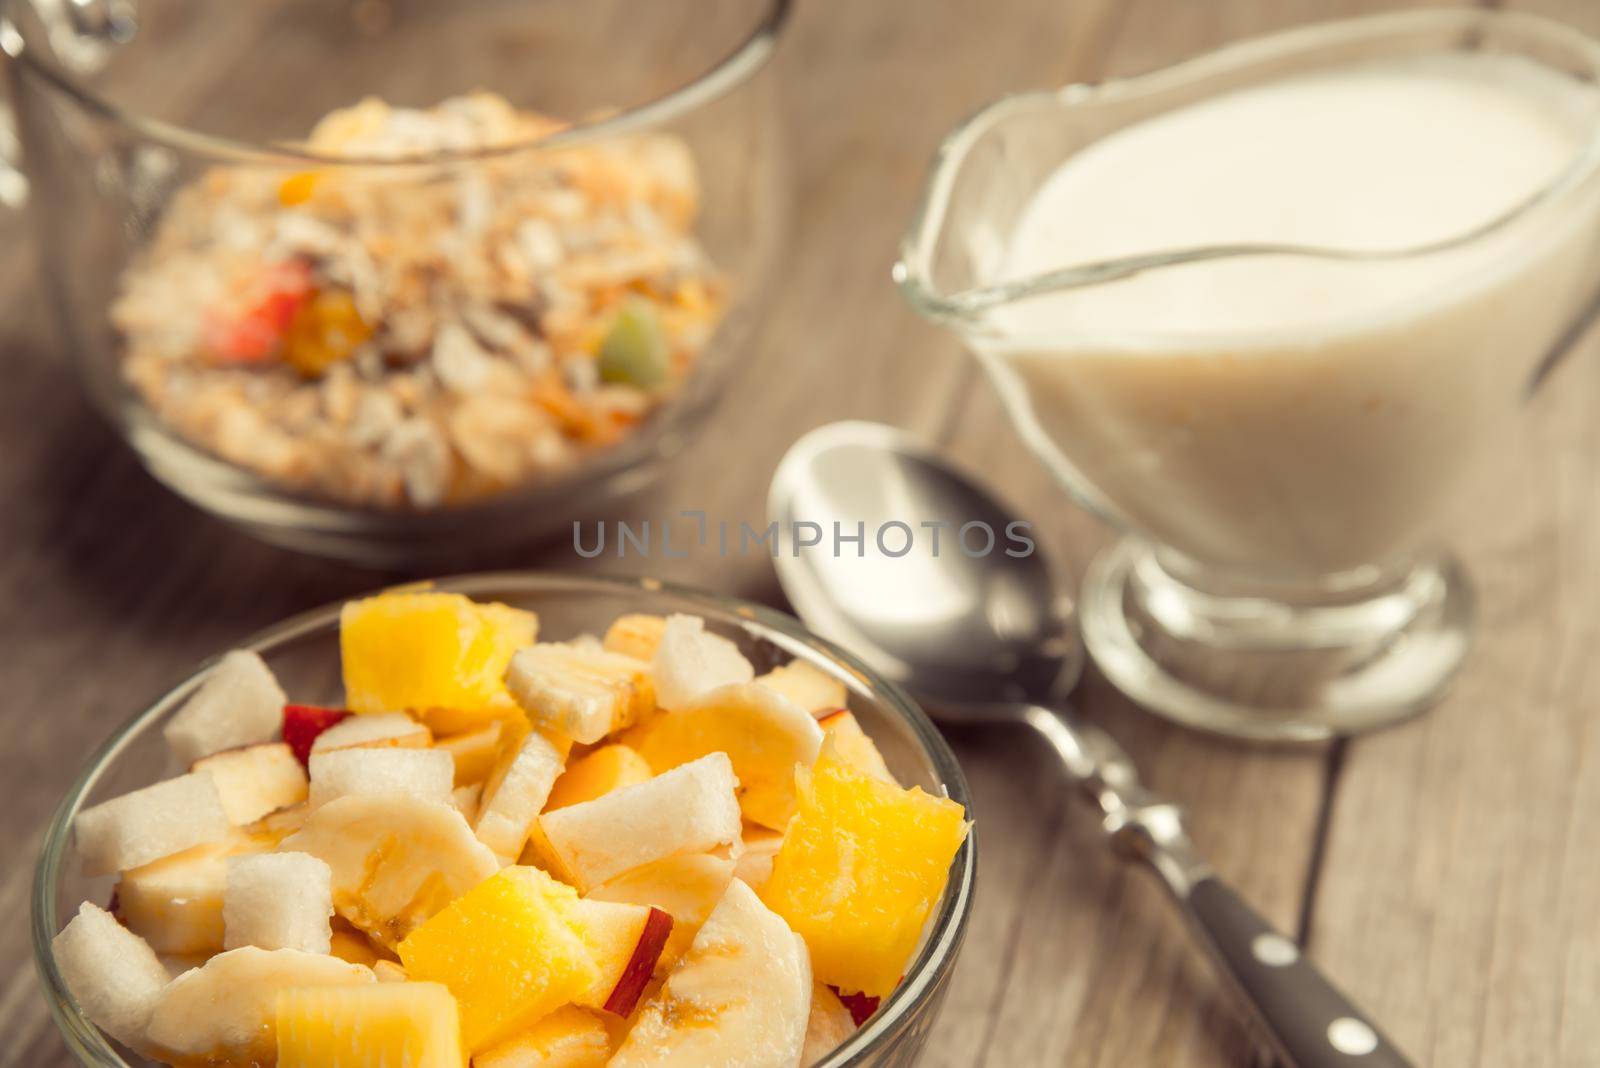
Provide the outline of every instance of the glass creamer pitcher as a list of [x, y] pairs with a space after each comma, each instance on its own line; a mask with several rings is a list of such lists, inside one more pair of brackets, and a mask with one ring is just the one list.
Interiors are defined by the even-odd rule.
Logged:
[[[1406, 13], [1316, 26], [1250, 42], [1139, 79], [1007, 97], [974, 116], [943, 143], [895, 272], [916, 310], [960, 333], [986, 370], [1028, 444], [1078, 501], [1126, 533], [1091, 565], [1080, 602], [1085, 639], [1099, 666], [1122, 691], [1154, 710], [1193, 726], [1253, 738], [1310, 739], [1383, 725], [1426, 708], [1462, 665], [1473, 636], [1473, 596], [1461, 567], [1440, 544], [1465, 492], [1514, 430], [1527, 393], [1587, 322], [1600, 266], [1600, 44], [1553, 22], [1489, 11]], [[1352, 220], [1350, 241], [1285, 241], [1268, 224], [1216, 241], [1216, 220], [1170, 212], [1160, 193], [1235, 152], [1260, 161], [1295, 147], [1257, 142], [1162, 156], [1099, 191], [1137, 229], [1166, 212], [1171, 231], [1118, 234], [1116, 221], [1061, 218], [1062, 262], [1019, 270], [1016, 250], [1051, 226], [1030, 207], [1063, 164], [1122, 130], [1255, 88], [1389, 63], [1485, 63], [1537, 82], [1572, 140], [1537, 184], [1485, 221], [1417, 243], [1395, 239], [1372, 217]], [[1207, 300], [1184, 301], [1194, 274], [1213, 271], [1208, 285], [1228, 284], [1247, 310], [1232, 322]], [[1426, 177], [1373, 158], [1359, 181], [1406, 183]], [[1074, 254], [1075, 226], [1096, 232], [1116, 255]], [[1474, 136], [1494, 137], [1492, 107], [1469, 115]], [[1440, 159], [1440, 196], [1460, 187], [1454, 163]], [[1506, 167], [1527, 163], [1529, 152], [1507, 145]], [[1315, 175], [1296, 195], [1327, 198]]]

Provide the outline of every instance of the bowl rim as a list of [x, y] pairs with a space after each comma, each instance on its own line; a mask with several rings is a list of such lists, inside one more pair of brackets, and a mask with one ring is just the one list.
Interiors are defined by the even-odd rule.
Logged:
[[758, 0], [762, 12], [735, 46], [691, 80], [639, 104], [602, 116], [576, 121], [553, 133], [477, 149], [433, 151], [400, 156], [373, 156], [320, 152], [293, 141], [251, 141], [223, 135], [200, 133], [183, 125], [125, 109], [34, 49], [30, 50], [23, 35], [6, 17], [13, 0], [0, 0], [0, 51], [96, 116], [156, 143], [216, 161], [287, 166], [311, 164], [321, 167], [399, 168], [468, 162], [511, 155], [536, 148], [563, 148], [663, 125], [718, 99], [743, 84], [768, 64], [792, 11], [793, 0]]
[[[473, 573], [429, 580], [429, 588], [468, 595], [566, 593], [663, 597], [681, 601], [722, 619], [727, 617], [796, 658], [828, 660], [845, 669], [908, 726], [950, 799], [964, 805], [970, 830], [954, 859], [945, 891], [903, 980], [863, 1026], [819, 1063], [818, 1068], [845, 1068], [885, 1048], [935, 1003], [960, 949], [971, 910], [976, 872], [976, 828], [970, 791], [957, 759], [933, 723], [901, 686], [884, 677], [841, 647], [810, 632], [790, 614], [743, 599], [648, 577], [522, 570]], [[116, 728], [84, 762], [50, 817], [36, 863], [31, 893], [30, 931], [36, 968], [57, 1028], [80, 1063], [93, 1068], [134, 1068], [78, 1007], [56, 965], [50, 941], [60, 929], [55, 893], [71, 838], [71, 825], [87, 794], [131, 741], [189, 696], [224, 653], [207, 656], [194, 670]], [[253, 633], [230, 647], [270, 651], [336, 625], [343, 605], [358, 594], [303, 611]]]

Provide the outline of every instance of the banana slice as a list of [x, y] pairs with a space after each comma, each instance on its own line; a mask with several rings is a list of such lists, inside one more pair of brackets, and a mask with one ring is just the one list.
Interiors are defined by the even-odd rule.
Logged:
[[173, 1056], [162, 1056], [173, 1063], [194, 1062], [270, 1065], [276, 1059], [275, 1004], [278, 991], [298, 987], [353, 985], [375, 981], [371, 969], [329, 956], [292, 949], [265, 950], [252, 946], [226, 951], [211, 958], [204, 966], [183, 973], [169, 984], [153, 1009], [147, 1031], [148, 1041]]
[[741, 880], [732, 880], [725, 895], [696, 936], [687, 954], [646, 1006], [609, 1065], [613, 1068], [659, 1068], [737, 1063], [745, 1068], [791, 1068], [801, 1060], [810, 1013], [812, 978], [806, 946]]
[[302, 829], [283, 840], [282, 850], [308, 853], [325, 861], [332, 869], [335, 912], [391, 950], [411, 931], [460, 896], [500, 869], [494, 854], [476, 838], [462, 814], [448, 803], [394, 795], [351, 795], [331, 801], [313, 812]]

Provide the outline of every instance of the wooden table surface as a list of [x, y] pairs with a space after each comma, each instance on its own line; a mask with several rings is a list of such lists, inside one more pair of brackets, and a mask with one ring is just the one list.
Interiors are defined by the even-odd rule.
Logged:
[[[1535, 399], [1526, 435], [1505, 447], [1515, 467], [1461, 537], [1481, 595], [1482, 641], [1454, 693], [1428, 717], [1388, 732], [1322, 747], [1267, 750], [1197, 737], [1140, 712], [1091, 676], [1081, 706], [1125, 742], [1157, 788], [1183, 801], [1214, 864], [1373, 1012], [1420, 1066], [1506, 1068], [1600, 1065], [1600, 839], [1584, 818], [1600, 811], [1600, 672], [1593, 651], [1600, 634], [1600, 365], [1592, 336]], [[1001, 92], [1143, 71], [1243, 36], [1298, 23], [1394, 7], [1367, 0], [961, 0], [804, 1], [782, 54], [798, 203], [790, 256], [748, 369], [698, 445], [657, 493], [629, 510], [640, 517], [687, 507], [756, 524], [774, 462], [799, 432], [840, 417], [881, 419], [930, 435], [991, 476], [1031, 517], [1073, 581], [1106, 535], [1068, 504], [1023, 449], [958, 343], [914, 318], [887, 278], [895, 247], [935, 142], [955, 122]], [[36, 985], [26, 931], [29, 879], [42, 825], [90, 745], [198, 659], [287, 614], [393, 580], [266, 547], [192, 510], [154, 483], [86, 407], [41, 308], [29, 231], [14, 217], [1, 217], [0, 238], [0, 680], [4, 683], [0, 905], [0, 1067], [68, 1063]], [[1152, 883], [1108, 857], [1085, 810], [1075, 809], [1033, 737], [997, 729], [951, 735], [974, 789], [982, 843], [976, 912], [924, 1065], [1211, 1068], [1259, 1063], [1235, 1012]], [[782, 604], [767, 560], [659, 560], [663, 576]], [[1600, 34], [1595, 0], [1506, 0], [1559, 17]], [[568, 570], [586, 566], [564, 542], [515, 564]]]

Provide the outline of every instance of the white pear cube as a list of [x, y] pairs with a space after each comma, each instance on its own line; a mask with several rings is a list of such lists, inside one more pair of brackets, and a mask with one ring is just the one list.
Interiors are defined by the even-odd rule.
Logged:
[[145, 787], [81, 811], [74, 822], [75, 841], [87, 875], [99, 875], [132, 869], [203, 843], [221, 840], [233, 831], [215, 783], [208, 773], [191, 773]]
[[584, 891], [639, 866], [673, 855], [705, 852], [740, 841], [741, 822], [736, 779], [727, 754], [714, 753], [677, 767], [640, 784], [614, 790], [596, 799], [543, 814], [538, 822], [550, 847]]
[[340, 749], [363, 747], [379, 748], [383, 747], [422, 748], [431, 746], [432, 738], [429, 729], [403, 712], [352, 715], [328, 728], [316, 737], [311, 746], [311, 753], [328, 752]]
[[517, 859], [564, 766], [565, 752], [535, 729], [529, 733], [504, 767], [486, 782], [476, 812], [475, 834], [502, 862], [511, 863]]
[[256, 652], [236, 649], [224, 655], [189, 700], [166, 725], [162, 733], [179, 761], [186, 766], [211, 753], [272, 740], [279, 736], [286, 697], [269, 668]]
[[231, 858], [227, 863], [224, 914], [226, 950], [250, 945], [269, 950], [296, 949], [311, 953], [329, 954], [331, 948], [332, 872], [326, 862], [304, 853], [285, 852]]
[[652, 709], [655, 700], [648, 665], [634, 658], [607, 651], [591, 643], [542, 643], [520, 649], [512, 658], [506, 676], [507, 688], [534, 726], [584, 744], [597, 742], [608, 734], [627, 727]]
[[721, 686], [753, 681], [754, 669], [731, 640], [706, 631], [703, 618], [685, 615], [671, 615], [666, 621], [652, 664], [657, 703], [664, 709], [676, 709], [689, 703], [702, 694]]
[[167, 971], [152, 948], [137, 935], [127, 930], [109, 913], [86, 901], [70, 922], [51, 940], [56, 966], [85, 1015], [109, 1036], [132, 1048], [143, 1049], [150, 1016], [169, 980]]
[[210, 773], [216, 785], [225, 811], [232, 823], [241, 827], [274, 812], [306, 800], [308, 786], [306, 772], [288, 745], [282, 742], [272, 742], [222, 751], [197, 761], [191, 771]]
[[454, 764], [450, 754], [435, 749], [354, 747], [326, 752], [312, 752], [310, 759], [310, 808], [315, 809], [341, 796], [401, 794], [428, 801], [449, 802], [453, 784]]

